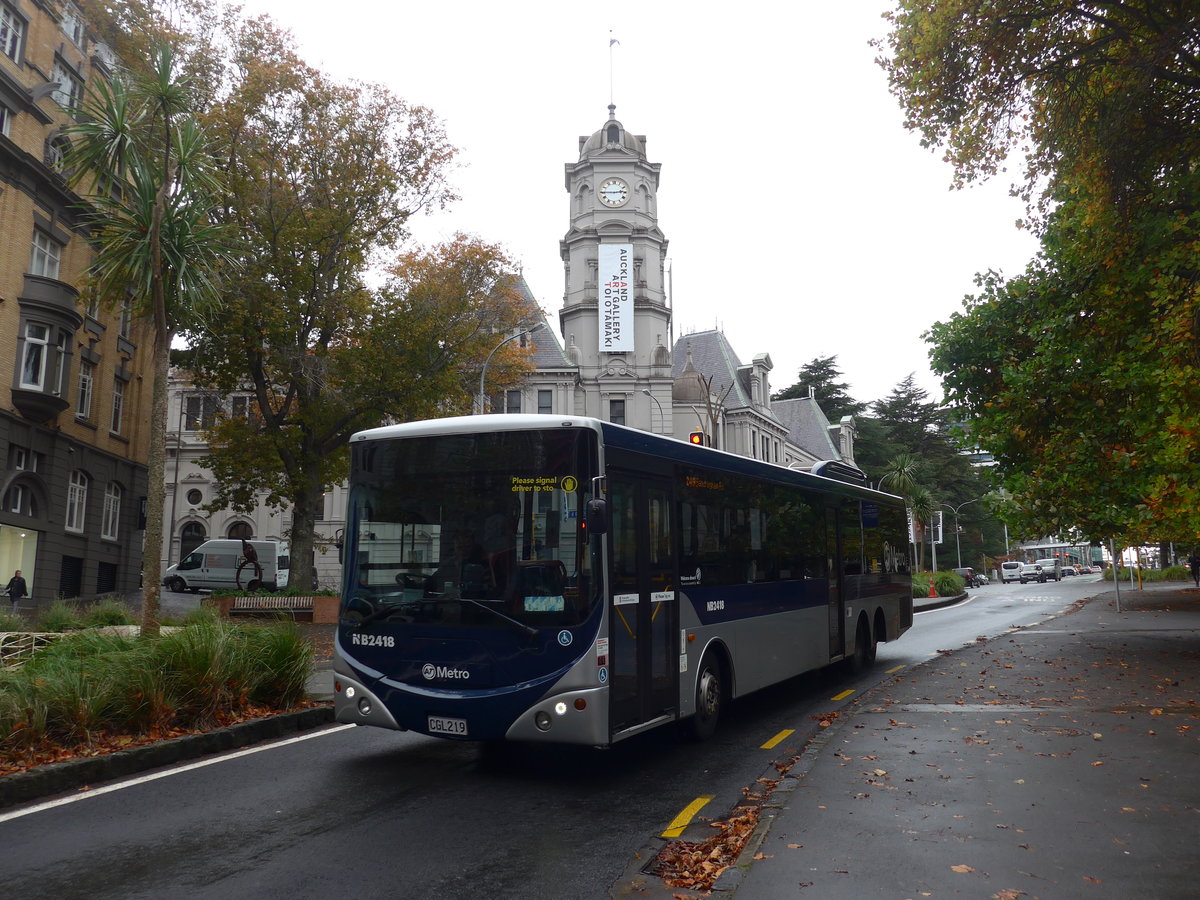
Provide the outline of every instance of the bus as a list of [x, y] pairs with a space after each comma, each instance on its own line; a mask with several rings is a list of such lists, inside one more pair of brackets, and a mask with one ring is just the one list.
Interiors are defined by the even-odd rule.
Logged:
[[555, 742], [603, 747], [672, 721], [701, 739], [711, 735], [727, 702], [774, 683], [842, 660], [853, 669], [873, 663], [877, 642], [897, 640], [914, 622], [905, 512], [902, 499], [864, 487], [859, 470], [833, 462], [817, 475], [586, 417], [508, 414], [449, 418], [382, 427], [354, 434], [343, 550], [344, 583], [335, 646], [335, 719], [459, 740]]

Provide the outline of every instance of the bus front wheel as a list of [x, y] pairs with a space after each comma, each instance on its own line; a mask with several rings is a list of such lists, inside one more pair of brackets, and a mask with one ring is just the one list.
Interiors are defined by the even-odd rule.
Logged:
[[695, 713], [689, 721], [690, 736], [697, 740], [706, 740], [714, 734], [720, 718], [725, 697], [725, 688], [722, 667], [714, 654], [706, 653], [701, 662], [696, 681], [696, 692]]

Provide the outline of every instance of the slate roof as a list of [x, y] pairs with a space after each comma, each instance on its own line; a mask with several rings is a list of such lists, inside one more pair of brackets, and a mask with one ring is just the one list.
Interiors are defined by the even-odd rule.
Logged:
[[[696, 371], [712, 379], [713, 392], [720, 397], [731, 383], [735, 386], [725, 399], [725, 407], [731, 411], [752, 407], [752, 403], [737, 375], [742, 364], [722, 331], [710, 330], [682, 336], [676, 340], [673, 352], [673, 376], [677, 378], [685, 368], [690, 347], [693, 365]], [[829, 431], [831, 424], [817, 403], [810, 397], [794, 400], [771, 401], [770, 411], [759, 410], [769, 418], [777, 419], [788, 430], [787, 441], [818, 460], [841, 460], [841, 454]]]
[[737, 372], [742, 364], [723, 333], [714, 329], [690, 334], [677, 339], [672, 350], [672, 375], [677, 378], [681, 375], [686, 364], [689, 346], [695, 370], [706, 377], [712, 377], [711, 386], [714, 394], [720, 398], [731, 383], [734, 387], [725, 398], [724, 405], [730, 411], [753, 406], [737, 377]]
[[796, 446], [822, 460], [841, 460], [841, 455], [829, 432], [830, 422], [814, 399], [808, 397], [786, 400], [772, 400], [772, 410], [776, 416], [788, 429], [788, 440]]
[[532, 358], [535, 368], [539, 370], [547, 369], [551, 370], [572, 367], [556, 334], [541, 307], [523, 276], [518, 277], [517, 288], [525, 302], [528, 311], [526, 322], [530, 325], [540, 321], [545, 324], [545, 328], [528, 336], [534, 347]]

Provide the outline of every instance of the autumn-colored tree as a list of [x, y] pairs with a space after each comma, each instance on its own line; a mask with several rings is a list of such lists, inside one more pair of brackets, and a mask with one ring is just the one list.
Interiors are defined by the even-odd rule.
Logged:
[[[229, 285], [223, 317], [187, 333], [194, 380], [223, 394], [250, 389], [256, 410], [250, 420], [226, 418], [213, 433], [209, 464], [219, 487], [212, 506], [250, 510], [263, 495], [269, 504], [292, 508], [291, 551], [294, 560], [311, 559], [317, 508], [326, 487], [345, 478], [347, 440], [353, 432], [385, 422], [469, 410], [469, 376], [494, 343], [493, 335], [515, 325], [526, 312], [510, 262], [497, 247], [460, 236], [434, 252], [397, 255], [410, 214], [453, 198], [443, 178], [454, 153], [437, 118], [426, 108], [410, 106], [379, 86], [337, 84], [298, 59], [287, 37], [263, 19], [248, 21], [232, 36], [228, 92], [208, 117], [215, 134], [222, 136], [229, 190], [225, 217], [238, 228], [247, 249], [240, 276]], [[374, 290], [367, 282], [374, 263], [393, 261], [386, 285]], [[310, 567], [297, 563], [292, 570], [298, 586], [309, 587]]]

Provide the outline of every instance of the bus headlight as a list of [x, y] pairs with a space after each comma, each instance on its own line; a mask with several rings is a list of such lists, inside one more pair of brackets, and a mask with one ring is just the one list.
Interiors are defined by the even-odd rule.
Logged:
[[371, 700], [365, 696], [360, 698], [357, 705], [359, 711], [363, 716], [367, 716], [370, 714], [372, 707]]
[[555, 704], [554, 711], [558, 716], [562, 716], [566, 714], [567, 710], [567, 705], [564, 701], [560, 701]]
[[544, 732], [550, 729], [552, 722], [549, 714], [543, 710], [539, 710], [534, 717], [534, 721], [537, 728]]

